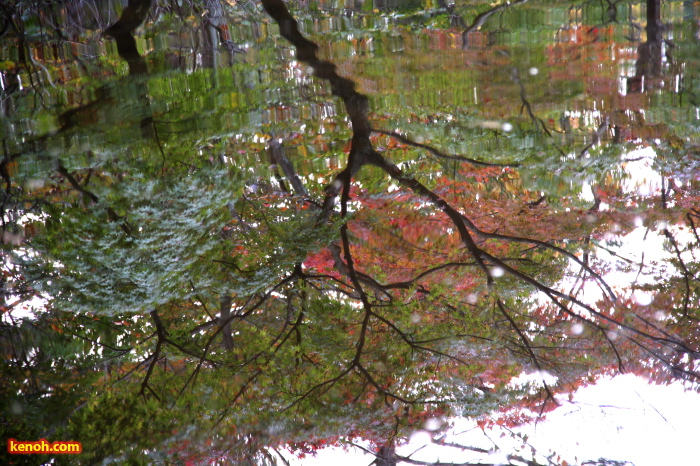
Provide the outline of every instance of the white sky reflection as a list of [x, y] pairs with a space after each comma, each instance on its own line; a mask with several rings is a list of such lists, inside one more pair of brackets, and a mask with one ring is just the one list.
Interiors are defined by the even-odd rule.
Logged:
[[[605, 459], [632, 462], [635, 466], [686, 465], [696, 464], [697, 421], [700, 417], [700, 394], [685, 390], [682, 384], [676, 383], [666, 386], [649, 385], [645, 380], [633, 375], [622, 375], [614, 378], [601, 379], [594, 385], [583, 388], [574, 395], [572, 402], [564, 401], [561, 407], [547, 415], [547, 419], [536, 424], [526, 426], [514, 431], [528, 436], [527, 442], [544, 455], [555, 452], [573, 466], [587, 460]], [[502, 451], [489, 454], [472, 453], [430, 444], [430, 434], [426, 431], [415, 432], [409, 443], [399, 449], [399, 453], [405, 455], [413, 453], [412, 460], [455, 462], [497, 460], [496, 455], [505, 456], [508, 446], [517, 447], [522, 445], [522, 441], [515, 441], [498, 430], [487, 431], [488, 438], [470, 419], [456, 419], [447, 441], [490, 449], [496, 444], [503, 447]], [[318, 452], [317, 456], [298, 459], [288, 456], [291, 464], [307, 466], [346, 466], [369, 465], [375, 458], [357, 449], [345, 451], [339, 448], [328, 448]], [[540, 463], [547, 463], [540, 457]]]

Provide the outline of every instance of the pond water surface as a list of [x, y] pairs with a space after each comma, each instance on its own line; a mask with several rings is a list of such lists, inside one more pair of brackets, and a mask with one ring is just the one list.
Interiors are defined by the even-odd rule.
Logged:
[[[2, 140], [3, 320], [4, 422], [11, 438], [83, 441], [85, 463], [119, 461], [269, 462], [282, 444], [302, 453], [359, 436], [373, 443], [385, 464], [396, 464], [395, 446], [428, 420], [457, 416], [515, 426], [556, 408], [559, 398], [603, 375], [632, 372], [662, 384], [683, 379], [697, 387], [699, 346], [700, 100], [700, 12], [697, 2], [578, 1], [446, 2], [442, 0], [199, 2], [158, 0], [34, 2], [16, 0], [0, 6], [0, 136]], [[510, 383], [526, 373], [544, 379], [530, 387]]]

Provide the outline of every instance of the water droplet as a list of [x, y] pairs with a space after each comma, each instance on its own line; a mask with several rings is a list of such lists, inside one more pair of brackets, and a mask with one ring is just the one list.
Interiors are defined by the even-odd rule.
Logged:
[[513, 126], [512, 124], [505, 122], [507, 123], [503, 123], [501, 127], [503, 131], [509, 132], [509, 131], [513, 130]]
[[417, 446], [428, 445], [432, 443], [432, 435], [424, 430], [417, 430], [411, 434], [409, 441], [412, 445]]
[[529, 74], [533, 76], [537, 75], [539, 72], [538, 68], [534, 67], [531, 67], [529, 70]]
[[2, 233], [2, 239], [5, 244], [19, 245], [21, 244], [23, 240], [23, 236], [21, 234], [17, 234], [6, 231]]
[[421, 319], [421, 316], [417, 313], [413, 313], [411, 316], [411, 321], [415, 324], [419, 323]]
[[434, 431], [439, 430], [443, 423], [441, 419], [437, 418], [431, 418], [427, 420], [426, 421], [424, 425], [425, 430], [430, 431]]
[[21, 404], [18, 403], [13, 401], [11, 404], [11, 410], [12, 414], [14, 414], [18, 416], [22, 414], [23, 413], [23, 409]]
[[638, 195], [641, 196], [647, 196], [651, 194], [650, 189], [648, 185], [639, 185], [636, 190]]
[[571, 333], [575, 335], [579, 335], [583, 333], [585, 328], [583, 324], [579, 323], [573, 323], [571, 326]]
[[505, 272], [502, 268], [498, 267], [493, 267], [490, 271], [491, 276], [495, 278], [498, 278], [503, 276]]
[[654, 297], [652, 293], [639, 290], [635, 290], [633, 293], [633, 298], [636, 303], [642, 306], [647, 306], [653, 301]]
[[40, 189], [44, 187], [45, 183], [43, 179], [30, 179], [25, 182], [25, 188], [29, 191]]
[[476, 304], [478, 300], [478, 296], [476, 294], [472, 293], [467, 296], [466, 301], [470, 304]]

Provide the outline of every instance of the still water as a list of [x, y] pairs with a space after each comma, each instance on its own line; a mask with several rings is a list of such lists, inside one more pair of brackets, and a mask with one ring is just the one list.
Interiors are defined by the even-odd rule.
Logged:
[[[695, 2], [566, 2], [517, 0], [509, 3], [416, 0], [253, 2], [139, 0], [32, 3], [19, 0], [0, 6], [0, 136], [2, 140], [3, 340], [9, 431], [17, 438], [63, 435], [84, 443], [85, 463], [127, 460], [264, 461], [281, 444], [303, 452], [357, 436], [373, 443], [386, 461], [396, 461], [395, 445], [427, 420], [456, 415], [516, 425], [556, 408], [558, 397], [609, 373], [633, 372], [656, 382], [698, 381], [700, 170], [700, 12]], [[517, 376], [548, 374], [535, 390], [511, 383]]]

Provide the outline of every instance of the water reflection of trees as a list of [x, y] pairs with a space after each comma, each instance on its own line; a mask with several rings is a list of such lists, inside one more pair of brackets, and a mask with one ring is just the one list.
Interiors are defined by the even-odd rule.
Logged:
[[[323, 171], [304, 170], [292, 147], [301, 136], [283, 128], [250, 138], [258, 144], [236, 144], [237, 124], [207, 132], [204, 143], [164, 132], [168, 113], [162, 111], [147, 80], [148, 63], [138, 51], [132, 31], [155, 11], [179, 6], [130, 1], [119, 20], [102, 25], [128, 67], [131, 99], [123, 99], [123, 87], [97, 87], [97, 97], [60, 114], [58, 133], [40, 135], [27, 142], [14, 135], [1, 166], [4, 180], [4, 241], [18, 266], [7, 266], [5, 306], [19, 294], [23, 302], [40, 294], [54, 298], [36, 322], [13, 323], [3, 329], [3, 347], [16, 410], [40, 406], [71, 422], [65, 432], [96, 447], [95, 461], [102, 455], [138, 455], [145, 449], [182, 446], [183, 434], [197, 440], [193, 451], [174, 453], [199, 459], [211, 455], [236, 461], [260, 454], [260, 448], [296, 441], [301, 452], [344, 437], [365, 436], [380, 445], [379, 460], [393, 465], [399, 459], [394, 448], [399, 439], [431, 418], [457, 413], [475, 417], [509, 406], [511, 423], [556, 406], [556, 394], [570, 390], [602, 373], [630, 370], [663, 379], [696, 380], [695, 264], [684, 258], [697, 244], [679, 245], [670, 229], [664, 230], [677, 258], [682, 293], [667, 326], [653, 315], [659, 310], [618, 298], [601, 276], [606, 266], [595, 262], [592, 244], [617, 222], [630, 229], [632, 213], [603, 215], [570, 203], [567, 212], [550, 210], [548, 196], [521, 189], [514, 169], [548, 170], [522, 155], [494, 161], [486, 154], [456, 154], [415, 140], [408, 131], [382, 129], [371, 118], [370, 98], [359, 92], [352, 76], [342, 75], [300, 28], [283, 1], [263, 0], [263, 5], [297, 55], [343, 104], [351, 128], [338, 128], [333, 139], [349, 141], [344, 168], [325, 166]], [[151, 129], [116, 145], [109, 139], [95, 145], [118, 157], [51, 155], [63, 143], [70, 150], [97, 123], [128, 101], [132, 126]], [[199, 84], [215, 96], [225, 77], [217, 57], [219, 47], [232, 54], [220, 4], [191, 9], [205, 18], [197, 29], [208, 42], [209, 58], [193, 58], [190, 72], [201, 66], [211, 71]], [[519, 74], [511, 75], [518, 106], [527, 110], [524, 122], [543, 139], [555, 139], [535, 108]], [[593, 303], [559, 285], [567, 273], [598, 285], [603, 298]], [[532, 393], [507, 385], [521, 372], [547, 372], [558, 378]], [[503, 126], [479, 120], [464, 132], [505, 139]], [[38, 416], [34, 426], [14, 420], [25, 435], [39, 435], [62, 424]], [[597, 142], [578, 145], [576, 161], [591, 155], [610, 129], [600, 124]], [[236, 166], [236, 151], [257, 147], [261, 158], [248, 166]], [[18, 179], [17, 166], [30, 158], [40, 169], [21, 167], [20, 174], [50, 179], [31, 187]], [[44, 395], [48, 385], [62, 394], [32, 404], [26, 399]], [[103, 433], [106, 418], [122, 429], [116, 439]], [[45, 215], [46, 220], [22, 224], [27, 213]], [[696, 235], [697, 211], [690, 209], [686, 218]], [[476, 188], [489, 182], [503, 187], [496, 193]], [[27, 60], [24, 65], [30, 76], [38, 76], [37, 65]], [[435, 159], [421, 160], [407, 149], [430, 153]], [[187, 425], [218, 434], [190, 434]], [[32, 91], [41, 93], [45, 83], [39, 80]], [[397, 150], [378, 152], [379, 143]], [[565, 149], [555, 146], [551, 152], [560, 157]], [[118, 119], [101, 128], [119, 127]]]

